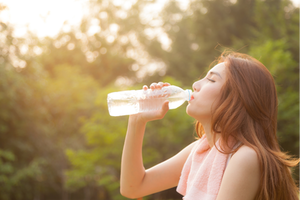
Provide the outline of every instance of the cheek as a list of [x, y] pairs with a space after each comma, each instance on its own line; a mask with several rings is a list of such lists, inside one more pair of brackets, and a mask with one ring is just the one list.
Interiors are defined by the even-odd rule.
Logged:
[[205, 102], [211, 104], [216, 100], [219, 98], [220, 94], [220, 88], [218, 87], [209, 87], [205, 88], [202, 88], [204, 89], [200, 91], [199, 96], [199, 100], [203, 102]]
[[202, 88], [202, 90], [196, 95], [194, 100], [187, 106], [186, 112], [191, 116], [210, 115], [211, 113], [212, 107], [219, 98], [220, 96], [220, 88], [216, 87], [208, 87], [206, 88]]

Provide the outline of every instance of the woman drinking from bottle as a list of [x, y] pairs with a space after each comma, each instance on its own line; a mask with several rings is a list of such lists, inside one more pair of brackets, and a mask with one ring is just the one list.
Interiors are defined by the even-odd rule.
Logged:
[[[294, 159], [281, 151], [276, 137], [277, 121], [277, 111], [278, 101], [273, 77], [264, 65], [255, 59], [247, 55], [238, 53], [225, 53], [220, 56], [217, 65], [210, 69], [206, 76], [193, 84], [193, 94], [186, 109], [186, 113], [197, 120], [196, 129], [199, 139], [189, 145], [173, 157], [145, 171], [142, 158], [142, 145], [146, 124], [151, 121], [162, 119], [168, 110], [168, 101], [164, 102], [161, 110], [136, 114], [129, 117], [128, 128], [123, 150], [121, 172], [121, 194], [129, 198], [138, 198], [177, 186], [177, 191], [184, 196], [184, 200], [283, 200], [298, 200], [298, 189], [292, 177], [290, 168], [295, 166], [299, 163], [299, 159]], [[149, 89], [157, 90], [169, 85], [168, 83], [153, 83]], [[148, 89], [146, 85], [143, 89]]]

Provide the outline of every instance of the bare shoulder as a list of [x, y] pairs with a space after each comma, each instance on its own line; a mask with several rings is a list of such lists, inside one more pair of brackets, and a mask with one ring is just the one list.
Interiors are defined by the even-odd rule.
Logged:
[[224, 173], [220, 189], [217, 200], [235, 200], [239, 199], [248, 200], [253, 200], [258, 190], [259, 185], [260, 181], [260, 176], [259, 161], [258, 156], [255, 150], [247, 146], [243, 145], [232, 157]]
[[255, 150], [250, 147], [243, 145], [243, 146], [239, 148], [237, 152], [232, 156], [232, 158], [229, 163], [228, 168], [232, 170], [239, 170], [241, 176], [245, 176], [246, 177], [251, 175], [253, 177], [259, 177], [260, 169], [259, 163], [259, 159], [257, 154]]
[[232, 157], [232, 161], [235, 163], [237, 163], [249, 166], [250, 167], [255, 167], [253, 168], [259, 167], [259, 163], [258, 156], [255, 150], [250, 147], [243, 145], [238, 150]]

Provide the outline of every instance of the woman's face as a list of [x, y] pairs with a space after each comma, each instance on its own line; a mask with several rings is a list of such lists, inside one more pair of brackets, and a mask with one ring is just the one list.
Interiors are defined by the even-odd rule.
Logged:
[[215, 105], [220, 98], [222, 86], [226, 83], [226, 67], [224, 63], [219, 63], [211, 69], [203, 79], [196, 81], [193, 85], [193, 89], [194, 91], [188, 105], [186, 109], [187, 114], [193, 117], [200, 122], [206, 122], [203, 120], [210, 120], [211, 116], [212, 106]]

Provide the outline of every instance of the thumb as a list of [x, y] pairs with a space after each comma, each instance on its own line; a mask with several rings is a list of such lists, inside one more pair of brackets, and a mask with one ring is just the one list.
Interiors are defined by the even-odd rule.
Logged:
[[169, 109], [169, 101], [167, 100], [163, 103], [162, 108], [162, 113], [165, 114], [166, 114], [166, 113]]

